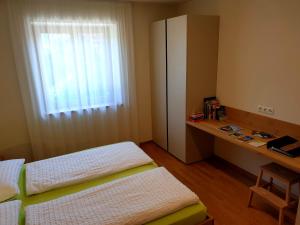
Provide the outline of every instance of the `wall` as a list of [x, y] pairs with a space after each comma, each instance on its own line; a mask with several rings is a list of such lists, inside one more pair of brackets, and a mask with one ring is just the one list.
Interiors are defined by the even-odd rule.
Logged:
[[[273, 106], [275, 110], [274, 118], [298, 124], [300, 124], [300, 106], [299, 102], [300, 96], [299, 88], [300, 80], [300, 41], [300, 2], [297, 0], [291, 0], [287, 1], [281, 0], [254, 0], [250, 1], [242, 0], [193, 0], [180, 5], [178, 9], [180, 13], [194, 13], [208, 15], [220, 15], [219, 53], [218, 64], [217, 95], [222, 104], [247, 111], [257, 113], [257, 105]], [[270, 160], [257, 154], [246, 151], [221, 140], [216, 140], [215, 149], [216, 154], [256, 175], [260, 166]]]
[[7, 7], [4, 0], [0, 0], [0, 71], [0, 156], [4, 156], [9, 158], [18, 157], [25, 157], [30, 159], [30, 142], [27, 129], [23, 106], [19, 89], [15, 66], [13, 56], [9, 32], [8, 23]]
[[152, 131], [151, 108], [151, 97], [150, 62], [150, 41], [149, 39], [150, 35], [149, 31], [151, 22], [170, 17], [174, 16], [176, 12], [176, 6], [171, 4], [143, 3], [134, 3], [133, 6], [134, 31], [135, 51], [135, 67], [137, 87], [137, 92], [139, 115], [139, 121], [140, 141], [143, 142], [147, 141], [152, 140]]
[[257, 113], [257, 105], [273, 106], [275, 110], [275, 118], [293, 123], [300, 124], [300, 105], [295, 102], [299, 102], [300, 66], [299, 62], [300, 52], [300, 16], [299, 12], [300, 8], [300, 2], [296, 0], [282, 1], [284, 0], [254, 0], [250, 1], [240, 0], [193, 0], [180, 6], [180, 11], [183, 12], [216, 15], [220, 15], [221, 19], [220, 31], [219, 56], [217, 94], [223, 104], [251, 112]]

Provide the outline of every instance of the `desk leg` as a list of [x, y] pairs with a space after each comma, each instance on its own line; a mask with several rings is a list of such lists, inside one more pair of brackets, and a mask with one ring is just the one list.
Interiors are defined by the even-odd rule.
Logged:
[[300, 225], [300, 195], [299, 197], [299, 202], [297, 212], [295, 225]]

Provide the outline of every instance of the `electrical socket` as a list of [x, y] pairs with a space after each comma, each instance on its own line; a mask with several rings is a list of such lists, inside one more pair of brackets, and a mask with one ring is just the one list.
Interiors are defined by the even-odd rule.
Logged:
[[266, 106], [260, 105], [258, 105], [257, 110], [258, 108], [258, 112], [259, 112], [270, 115], [274, 115], [274, 109], [275, 108]]

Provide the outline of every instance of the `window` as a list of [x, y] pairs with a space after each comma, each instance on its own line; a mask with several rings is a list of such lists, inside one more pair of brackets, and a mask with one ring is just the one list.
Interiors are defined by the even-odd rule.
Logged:
[[40, 85], [44, 95], [43, 103], [47, 114], [53, 114], [63, 112], [75, 111], [94, 108], [98, 108], [122, 104], [121, 70], [120, 61], [120, 50], [117, 37], [118, 33], [116, 24], [112, 23], [104, 23], [91, 21], [83, 22], [71, 22], [65, 21], [45, 22], [35, 21], [31, 23], [35, 38], [35, 45], [40, 67]]

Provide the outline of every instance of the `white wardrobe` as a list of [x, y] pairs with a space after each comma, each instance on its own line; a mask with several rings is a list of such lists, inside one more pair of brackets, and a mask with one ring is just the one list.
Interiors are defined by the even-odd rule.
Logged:
[[191, 113], [202, 111], [203, 97], [216, 96], [216, 83], [218, 51], [219, 17], [214, 16], [184, 15], [165, 20], [154, 22], [151, 27], [151, 74], [152, 96], [152, 116], [153, 138], [154, 142], [182, 161], [188, 163], [194, 162], [208, 157], [212, 153], [213, 143], [212, 137], [186, 125], [186, 121]]

